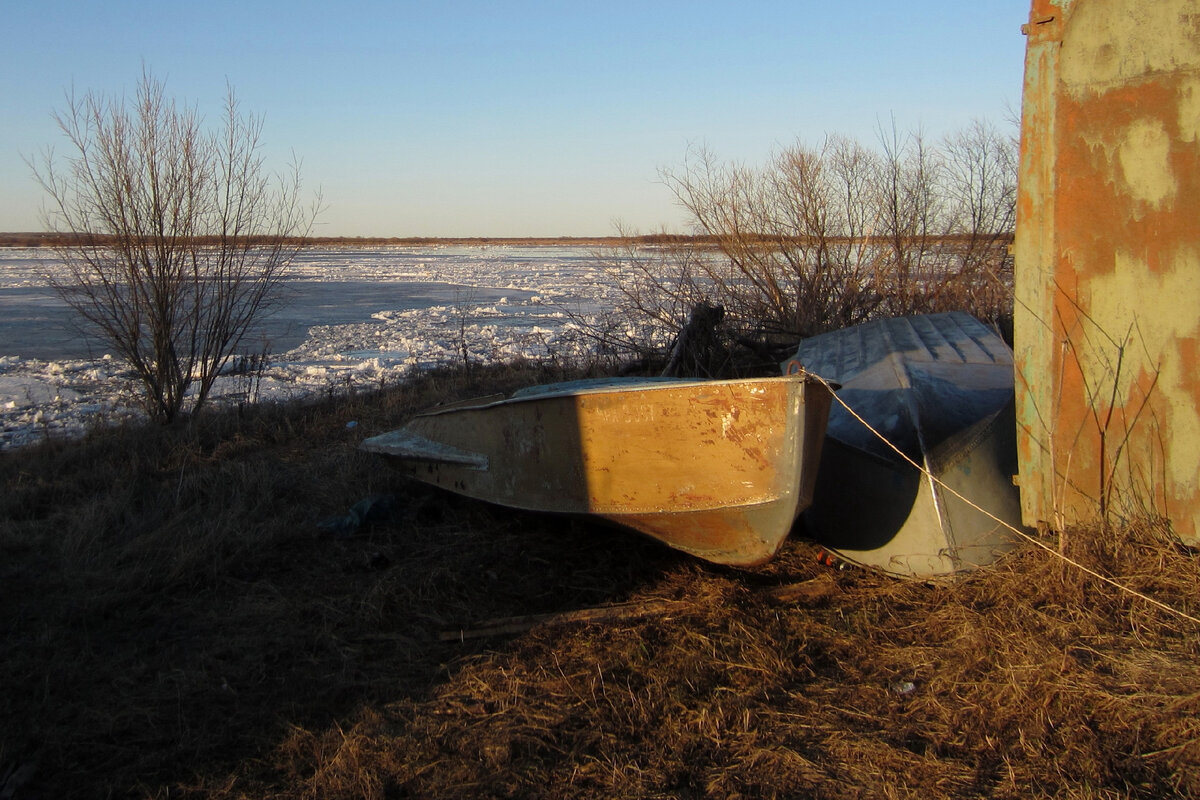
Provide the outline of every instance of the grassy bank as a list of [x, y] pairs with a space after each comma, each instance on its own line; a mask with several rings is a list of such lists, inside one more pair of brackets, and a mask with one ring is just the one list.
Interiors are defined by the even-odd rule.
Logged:
[[[0, 455], [0, 797], [596, 797], [1200, 797], [1200, 628], [1078, 573], [1039, 549], [1020, 550], [997, 567], [950, 585], [912, 584], [817, 564], [813, 547], [797, 538], [767, 567], [742, 572], [705, 565], [627, 533], [584, 522], [497, 509], [401, 482], [355, 445], [440, 399], [486, 393], [565, 376], [501, 368], [425, 376], [410, 386], [314, 404], [203, 418], [190, 428], [116, 430]], [[1197, 554], [1177, 547], [1153, 524], [1108, 533], [1078, 531], [1055, 544], [1089, 565], [1195, 615], [1200, 598]], [[317, 524], [379, 494], [392, 496], [376, 522], [347, 536]], [[587, 622], [567, 611], [625, 603], [626, 615]], [[458, 636], [501, 617], [509, 632], [476, 638]]]

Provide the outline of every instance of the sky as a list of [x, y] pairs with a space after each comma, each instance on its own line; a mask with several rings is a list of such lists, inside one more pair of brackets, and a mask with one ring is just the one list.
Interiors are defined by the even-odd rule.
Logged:
[[478, 2], [439, 0], [342, 3], [155, 0], [9, 0], [4, 15], [7, 29], [0, 55], [0, 232], [39, 231], [44, 194], [25, 163], [51, 147], [61, 157], [69, 151], [51, 115], [65, 108], [67, 91], [132, 96], [144, 68], [164, 83], [167, 95], [216, 122], [229, 85], [246, 111], [264, 115], [263, 142], [268, 168], [282, 169], [297, 156], [307, 192], [319, 188], [324, 207], [313, 233], [329, 236], [535, 237], [612, 235], [617, 226], [642, 233], [687, 230], [687, 217], [660, 178], [661, 170], [680, 167], [690, 148], [703, 146], [723, 161], [760, 165], [781, 148], [839, 133], [873, 145], [881, 124], [939, 137], [983, 118], [1007, 127], [1020, 102], [1028, 0], [810, 2], [806, 0]]

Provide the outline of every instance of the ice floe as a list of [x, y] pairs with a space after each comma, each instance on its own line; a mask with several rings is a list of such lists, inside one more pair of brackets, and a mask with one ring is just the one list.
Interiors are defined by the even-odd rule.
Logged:
[[[620, 292], [602, 260], [584, 248], [544, 247], [340, 247], [305, 251], [294, 265], [288, 278], [309, 292], [284, 312], [294, 327], [291, 344], [276, 353], [259, 340], [246, 343], [241, 369], [227, 370], [213, 391], [217, 402], [267, 402], [398, 382], [410, 371], [444, 364], [516, 358], [568, 358], [592, 346], [580, 327], [616, 306]], [[95, 358], [27, 358], [0, 340], [0, 449], [23, 445], [48, 436], [72, 436], [105, 421], [140, 416], [135, 376], [110, 354]], [[47, 249], [0, 249], [0, 290], [44, 286], [57, 261]]]

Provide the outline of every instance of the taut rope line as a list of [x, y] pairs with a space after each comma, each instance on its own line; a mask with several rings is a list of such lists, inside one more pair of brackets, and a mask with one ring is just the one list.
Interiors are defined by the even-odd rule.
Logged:
[[1189, 614], [1123, 584], [1090, 568], [1055, 550], [1045, 543], [999, 518], [950, 487], [902, 451], [871, 425], [842, 399], [827, 380], [804, 369], [805, 374], [809, 375], [827, 387], [839, 404], [874, 435], [904, 460], [946, 491], [972, 508], [980, 512], [1013, 533], [1081, 571], [1127, 594], [1142, 600], [1160, 609], [1200, 626], [1200, 618]]

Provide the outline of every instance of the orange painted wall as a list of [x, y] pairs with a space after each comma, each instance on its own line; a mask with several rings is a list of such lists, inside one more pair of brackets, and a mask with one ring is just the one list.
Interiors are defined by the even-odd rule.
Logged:
[[1028, 24], [1017, 229], [1015, 342], [1021, 494], [1025, 524], [1058, 528], [1104, 518], [1114, 521], [1147, 513], [1168, 517], [1181, 538], [1196, 543], [1200, 513], [1200, 268], [1200, 8], [1191, 0], [1033, 0]]

